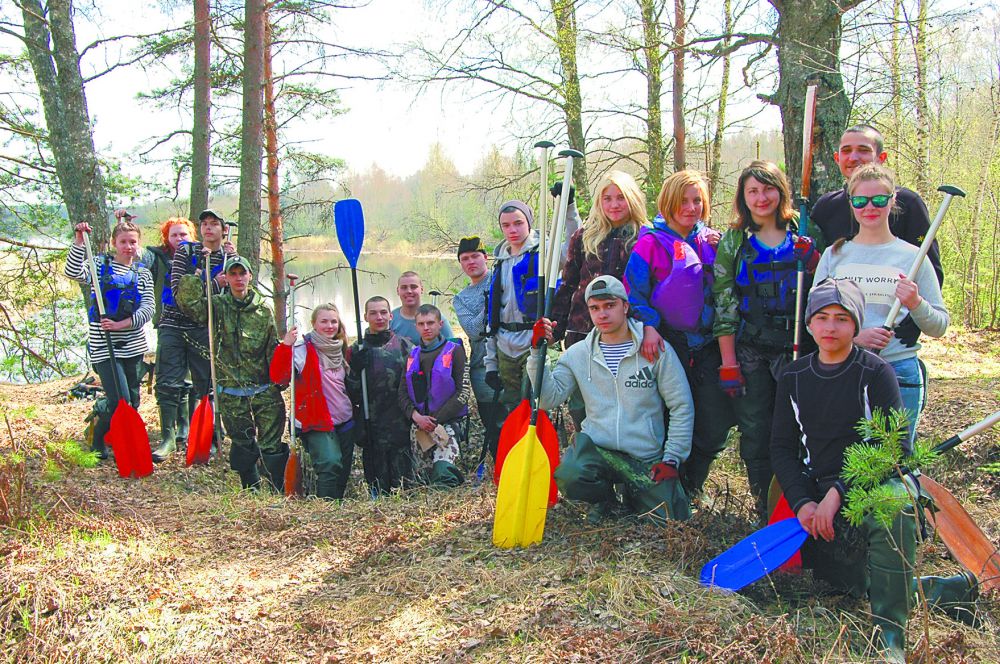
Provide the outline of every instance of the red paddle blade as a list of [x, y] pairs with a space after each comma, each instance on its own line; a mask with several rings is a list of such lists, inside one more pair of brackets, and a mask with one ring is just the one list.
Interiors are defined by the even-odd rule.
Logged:
[[[783, 494], [781, 494], [769, 518], [768, 523], [770, 525], [789, 518], [795, 518], [795, 515]], [[801, 571], [802, 565], [801, 552], [797, 552], [778, 569], [787, 572], [797, 573]]]
[[112, 444], [120, 477], [136, 476], [140, 478], [152, 474], [153, 468], [148, 436], [145, 425], [137, 411], [123, 399], [120, 399], [112, 417], [109, 430], [105, 437], [106, 441]]
[[552, 507], [558, 501], [558, 490], [554, 478], [554, 472], [560, 463], [558, 437], [557, 433], [546, 411], [542, 410], [537, 413], [536, 429], [539, 441], [545, 451], [549, 461], [550, 483], [548, 506]]
[[186, 461], [186, 465], [190, 466], [196, 463], [205, 465], [209, 460], [212, 440], [214, 435], [214, 416], [213, 407], [208, 395], [204, 395], [201, 399], [192, 416], [189, 432]]
[[284, 471], [284, 492], [286, 497], [301, 497], [304, 493], [302, 483], [302, 476], [299, 456], [297, 455], [296, 450], [292, 448], [288, 457]]
[[499, 486], [503, 463], [511, 448], [525, 436], [530, 420], [531, 411], [529, 402], [525, 399], [508, 415], [501, 430], [498, 443], [494, 473], [494, 484]]

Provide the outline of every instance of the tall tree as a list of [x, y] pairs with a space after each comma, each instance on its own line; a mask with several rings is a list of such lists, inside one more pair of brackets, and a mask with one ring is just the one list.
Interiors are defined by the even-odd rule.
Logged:
[[717, 109], [715, 128], [711, 148], [711, 159], [709, 171], [710, 188], [713, 196], [718, 192], [721, 178], [722, 158], [722, 148], [726, 124], [727, 103], [729, 91], [730, 71], [732, 54], [728, 50], [729, 35], [733, 29], [732, 0], [724, 0], [723, 4], [724, 20], [724, 38], [723, 45], [724, 49], [719, 99]]
[[243, 100], [242, 129], [240, 147], [239, 227], [238, 250], [240, 254], [250, 260], [255, 276], [259, 274], [261, 231], [261, 167], [263, 151], [264, 46], [265, 42], [265, 0], [245, 0], [244, 50], [242, 83]]
[[[576, 0], [552, 0], [551, 5], [556, 28], [555, 39], [560, 61], [564, 94], [564, 102], [562, 106], [570, 146], [579, 150], [585, 150], [585, 138], [583, 126], [583, 105], [577, 59], [577, 50], [578, 36], [576, 18]], [[587, 163], [586, 159], [576, 159], [573, 164], [574, 177], [581, 200], [589, 200], [589, 184]]]
[[284, 232], [280, 198], [277, 123], [274, 94], [274, 81], [272, 51], [272, 26], [267, 12], [265, 10], [264, 61], [264, 127], [266, 154], [267, 192], [270, 238], [274, 311], [279, 331], [282, 335], [286, 330], [286, 311], [287, 293], [285, 285]]
[[684, 79], [685, 57], [685, 34], [686, 20], [684, 0], [674, 0], [674, 20], [673, 69], [672, 110], [674, 143], [673, 154], [674, 170], [678, 171], [686, 169], [686, 135], [684, 113]]
[[662, 117], [662, 69], [664, 53], [661, 29], [663, 4], [654, 0], [639, 0], [643, 36], [642, 49], [644, 66], [641, 70], [645, 79], [647, 112], [646, 117], [647, 168], [645, 193], [648, 205], [654, 206], [661, 184], [665, 180]]
[[209, 0], [194, 0], [194, 52], [193, 87], [194, 94], [191, 160], [190, 219], [196, 219], [200, 211], [208, 208], [210, 167], [211, 72], [211, 21], [209, 7]]

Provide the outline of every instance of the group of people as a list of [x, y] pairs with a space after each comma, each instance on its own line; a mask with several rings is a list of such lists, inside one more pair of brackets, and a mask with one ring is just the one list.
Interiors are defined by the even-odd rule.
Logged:
[[[372, 497], [418, 481], [452, 488], [465, 481], [456, 461], [468, 437], [467, 374], [491, 453], [507, 416], [541, 377], [539, 408], [567, 406], [577, 432], [553, 474], [563, 497], [591, 504], [587, 519], [595, 523], [629, 510], [661, 523], [688, 518], [735, 426], [757, 518], [767, 523], [769, 489], [775, 478], [810, 539], [802, 554], [817, 574], [849, 592], [868, 594], [885, 653], [900, 657], [916, 582], [932, 602], [953, 610], [976, 592], [972, 575], [916, 580], [912, 574], [917, 536], [913, 514], [900, 513], [889, 529], [872, 520], [854, 529], [839, 514], [848, 487], [840, 474], [846, 448], [860, 440], [856, 424], [877, 410], [906, 409], [909, 425], [904, 447], [911, 450], [925, 396], [926, 373], [918, 358], [920, 335], [942, 336], [950, 320], [941, 293], [943, 277], [936, 245], [913, 280], [905, 275], [931, 222], [921, 197], [895, 183], [878, 130], [861, 124], [845, 130], [835, 156], [846, 181], [844, 189], [824, 194], [811, 210], [808, 234], [801, 232], [787, 177], [773, 162], [753, 161], [739, 174], [730, 225], [721, 233], [707, 225], [712, 209], [709, 185], [700, 172], [684, 170], [667, 177], [657, 199], [657, 216], [650, 222], [641, 188], [626, 172], [610, 171], [595, 184], [589, 218], [581, 225], [573, 189], [551, 193], [568, 196], [567, 234], [551, 316], [539, 318], [539, 239], [530, 207], [517, 199], [500, 205], [496, 220], [503, 239], [491, 254], [480, 237], [462, 238], [456, 256], [470, 283], [453, 298], [454, 312], [469, 342], [468, 353], [437, 306], [421, 303], [421, 277], [410, 270], [399, 276], [395, 310], [384, 296], [371, 297], [364, 305], [365, 334], [350, 344], [335, 305], [316, 306], [308, 335], [293, 327], [279, 339], [272, 314], [251, 286], [251, 267], [225, 239], [225, 220], [209, 209], [199, 216], [200, 241], [190, 221], [172, 218], [161, 226], [162, 244], [141, 259], [139, 227], [123, 217], [113, 231], [114, 254], [98, 262], [109, 315], [90, 317], [90, 358], [107, 391], [112, 370], [122, 373], [133, 406], [138, 400], [137, 362], [146, 348], [141, 328], [152, 319], [158, 327], [156, 391], [162, 437], [153, 460], [165, 461], [184, 439], [189, 404], [208, 393], [207, 312], [212, 307], [218, 383], [217, 405], [231, 443], [230, 463], [247, 489], [266, 483], [280, 490], [289, 448], [282, 442], [286, 408], [280, 392], [296, 372], [294, 423], [315, 467], [317, 496], [343, 498], [356, 445], [361, 446], [364, 477]], [[87, 283], [82, 244], [88, 226], [80, 223], [65, 274]], [[537, 373], [540, 341], [563, 344], [563, 352], [542, 375]], [[110, 413], [102, 418], [94, 448], [101, 454]], [[798, 325], [803, 325], [801, 358], [792, 359]], [[107, 330], [118, 351], [112, 363], [103, 342]], [[885, 320], [896, 298], [903, 304], [897, 320]], [[893, 490], [915, 491], [897, 478]], [[801, 296], [805, 316], [796, 319]]]

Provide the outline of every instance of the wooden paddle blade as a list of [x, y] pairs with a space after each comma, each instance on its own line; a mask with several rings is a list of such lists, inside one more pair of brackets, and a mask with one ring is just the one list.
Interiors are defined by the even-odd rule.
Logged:
[[985, 591], [1000, 587], [1000, 552], [988, 539], [961, 504], [946, 488], [927, 476], [921, 474], [919, 481], [922, 489], [932, 497], [938, 509], [935, 513], [928, 509], [925, 512], [947, 548], [954, 558], [976, 576], [980, 584], [980, 590]]
[[549, 463], [550, 483], [548, 506], [553, 507], [558, 500], [558, 489], [554, 477], [554, 473], [560, 462], [558, 435], [546, 411], [538, 411], [536, 430], [540, 443], [545, 451]]
[[148, 436], [144, 422], [136, 410], [123, 399], [120, 399], [111, 420], [109, 429], [105, 437], [106, 442], [110, 442], [114, 451], [120, 477], [145, 477], [152, 473], [153, 467]]
[[701, 570], [700, 581], [705, 586], [713, 586], [736, 591], [777, 569], [799, 550], [807, 537], [807, 533], [796, 518], [784, 520], [753, 533], [706, 564]]
[[500, 433], [497, 449], [494, 471], [494, 483], [499, 486], [504, 461], [509, 452], [524, 436], [530, 423], [531, 411], [529, 401], [525, 399], [507, 416]]
[[365, 231], [363, 210], [360, 202], [356, 199], [345, 199], [335, 203], [334, 209], [335, 225], [339, 244], [352, 269], [356, 269], [363, 244]]
[[192, 416], [190, 424], [186, 459], [186, 465], [190, 466], [194, 464], [207, 464], [210, 456], [212, 440], [214, 435], [214, 409], [208, 395], [204, 395], [201, 399]]
[[537, 431], [534, 426], [529, 426], [522, 439], [510, 450], [502, 473], [497, 495], [493, 534], [493, 545], [503, 548], [525, 547], [541, 541], [544, 531], [551, 478], [548, 458], [538, 439]]
[[[772, 477], [768, 493], [768, 515], [769, 513], [768, 526], [783, 520], [796, 517], [784, 496], [776, 477]], [[780, 567], [781, 571], [793, 573], [797, 573], [801, 572], [802, 564], [801, 552], [796, 552], [789, 560]]]
[[293, 446], [289, 454], [284, 471], [284, 492], [286, 497], [300, 497], [304, 495], [300, 458]]

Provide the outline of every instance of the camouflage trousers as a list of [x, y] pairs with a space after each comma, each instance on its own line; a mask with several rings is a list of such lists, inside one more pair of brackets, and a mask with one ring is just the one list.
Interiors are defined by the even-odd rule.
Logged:
[[423, 450], [417, 440], [417, 433], [418, 429], [415, 424], [411, 426], [410, 436], [411, 446], [410, 450], [413, 461], [413, 472], [417, 482], [441, 486], [453, 487], [459, 485], [464, 481], [464, 477], [456, 465], [460, 453], [458, 423], [450, 423], [442, 425], [448, 437], [446, 441], [438, 442], [428, 450]]
[[218, 396], [218, 406], [226, 431], [231, 438], [233, 447], [238, 447], [255, 456], [262, 454], [280, 454], [283, 449], [281, 438], [286, 425], [286, 415], [285, 404], [276, 385], [270, 385], [261, 393], [250, 396], [237, 396], [220, 392]]

